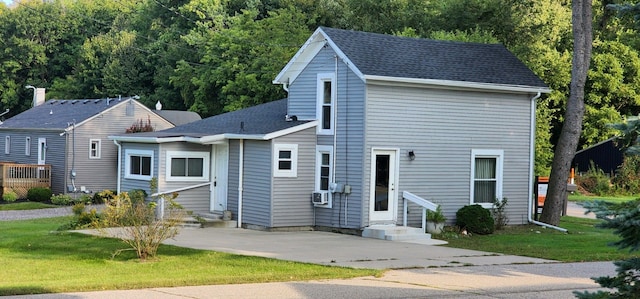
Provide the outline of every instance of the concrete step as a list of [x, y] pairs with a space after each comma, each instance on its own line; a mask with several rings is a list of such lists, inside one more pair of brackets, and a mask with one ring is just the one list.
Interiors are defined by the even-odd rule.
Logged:
[[424, 232], [422, 228], [406, 227], [402, 226], [386, 225], [373, 225], [375, 226], [370, 226], [364, 229], [362, 233], [362, 237], [373, 238], [385, 240], [396, 241], [404, 241], [411, 240], [424, 239], [428, 240], [431, 239], [431, 235]]
[[229, 228], [233, 228], [237, 227], [237, 220], [223, 220], [223, 213], [197, 213], [197, 217], [202, 220], [202, 227], [208, 227]]

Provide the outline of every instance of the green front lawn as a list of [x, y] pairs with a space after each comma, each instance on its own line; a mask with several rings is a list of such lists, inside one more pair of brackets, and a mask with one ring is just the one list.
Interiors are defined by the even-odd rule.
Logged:
[[37, 209], [54, 208], [58, 208], [62, 206], [60, 206], [48, 204], [37, 202], [20, 202], [16, 203], [8, 203], [0, 204], [0, 211], [15, 210], [32, 210]]
[[568, 234], [552, 229], [533, 225], [511, 226], [490, 235], [483, 235], [461, 236], [452, 232], [436, 237], [450, 242], [447, 246], [461, 248], [515, 255], [525, 256], [569, 262], [598, 261], [609, 261], [625, 259], [639, 254], [631, 254], [627, 251], [620, 251], [606, 244], [620, 239], [610, 230], [595, 228], [594, 226], [599, 220], [588, 219], [564, 216], [559, 226], [568, 230]]
[[576, 193], [574, 194], [569, 194], [568, 199], [570, 201], [580, 202], [585, 201], [601, 200], [605, 201], [618, 203], [633, 200], [639, 198], [640, 198], [640, 195], [628, 196], [597, 196], [589, 195], [589, 196]]
[[71, 219], [70, 217], [0, 222], [0, 264], [2, 268], [0, 275], [0, 296], [7, 295], [66, 292], [98, 290], [123, 289], [219, 284], [257, 283], [279, 281], [299, 281], [321, 279], [347, 278], [376, 275], [380, 275], [382, 271], [323, 266], [256, 257], [252, 257], [163, 245], [159, 248], [159, 258], [153, 261], [140, 262], [132, 251], [127, 251], [112, 259], [112, 252], [127, 247], [118, 240], [88, 236], [76, 233], [56, 232], [57, 228]]

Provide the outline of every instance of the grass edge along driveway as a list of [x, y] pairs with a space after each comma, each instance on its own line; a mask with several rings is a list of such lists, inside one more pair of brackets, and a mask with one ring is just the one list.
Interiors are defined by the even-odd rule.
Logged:
[[3, 268], [0, 274], [0, 296], [7, 295], [71, 292], [103, 290], [223, 284], [258, 283], [281, 281], [300, 281], [324, 279], [337, 279], [370, 276], [380, 276], [385, 271], [325, 266], [257, 257], [243, 256], [212, 251], [198, 250], [167, 245], [161, 245], [157, 260], [140, 262], [131, 251], [124, 252], [112, 259], [110, 255], [118, 249], [127, 248], [120, 240], [88, 236], [77, 233], [57, 232], [57, 228], [71, 219], [70, 217], [42, 219], [0, 222], [0, 264]]

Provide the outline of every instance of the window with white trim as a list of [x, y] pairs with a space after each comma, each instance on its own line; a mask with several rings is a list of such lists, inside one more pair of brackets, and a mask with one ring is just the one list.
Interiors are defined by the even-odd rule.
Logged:
[[171, 151], [167, 151], [166, 156], [166, 181], [209, 181], [209, 159], [210, 153], [208, 152]]
[[101, 157], [101, 140], [99, 139], [90, 139], [89, 150], [89, 158], [92, 159], [100, 159]]
[[25, 136], [25, 156], [30, 156], [31, 148], [30, 150], [31, 142], [31, 137], [27, 136], [26, 138]]
[[316, 175], [315, 190], [318, 192], [323, 192], [328, 193], [329, 203], [328, 205], [322, 206], [323, 207], [331, 208], [331, 197], [332, 195], [329, 191], [330, 187], [329, 186], [333, 179], [332, 175], [333, 171], [333, 146], [316, 146]]
[[298, 144], [274, 144], [273, 149], [273, 177], [297, 177]]
[[492, 206], [496, 199], [502, 199], [503, 160], [504, 150], [472, 150], [471, 157], [471, 204], [479, 204], [488, 208]]
[[11, 137], [9, 136], [5, 136], [5, 154], [10, 154], [10, 147]]
[[129, 149], [125, 151], [125, 178], [131, 179], [146, 180], [151, 180], [153, 173], [154, 150], [137, 150]]
[[318, 132], [320, 134], [333, 134], [334, 130], [334, 123], [335, 111], [334, 107], [335, 103], [335, 73], [321, 73], [317, 75], [317, 102], [316, 117], [319, 121]]

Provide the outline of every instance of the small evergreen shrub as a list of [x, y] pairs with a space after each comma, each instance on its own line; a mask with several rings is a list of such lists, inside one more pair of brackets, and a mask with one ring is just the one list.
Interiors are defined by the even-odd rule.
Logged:
[[60, 194], [56, 195], [53, 195], [50, 200], [52, 201], [50, 202], [56, 205], [69, 205], [72, 201], [72, 199], [70, 195], [66, 194]]
[[456, 212], [456, 225], [462, 229], [465, 229], [469, 232], [484, 235], [493, 233], [495, 229], [493, 216], [492, 218], [490, 211], [486, 209], [479, 205], [469, 205], [463, 207]]
[[92, 196], [91, 196], [87, 194], [83, 194], [72, 201], [77, 204], [79, 203], [90, 204], [92, 201]]
[[39, 187], [36, 187], [29, 189], [27, 193], [27, 197], [30, 201], [41, 202], [46, 202], [50, 200], [52, 196], [52, 192], [49, 188]]
[[505, 210], [507, 205], [508, 198], [504, 198], [501, 200], [497, 200], [495, 201], [491, 210], [492, 217], [494, 218], [495, 226], [496, 230], [500, 230], [505, 227], [508, 223], [509, 219]]
[[74, 215], [73, 219], [69, 222], [59, 227], [58, 230], [70, 230], [92, 228], [96, 228], [100, 227], [103, 220], [103, 215], [97, 212], [95, 208], [87, 212], [85, 211], [85, 207], [86, 207], [84, 203], [76, 203], [72, 208]]
[[16, 192], [10, 189], [6, 191], [5, 191], [2, 196], [2, 199], [7, 202], [15, 202], [18, 198], [18, 196]]

